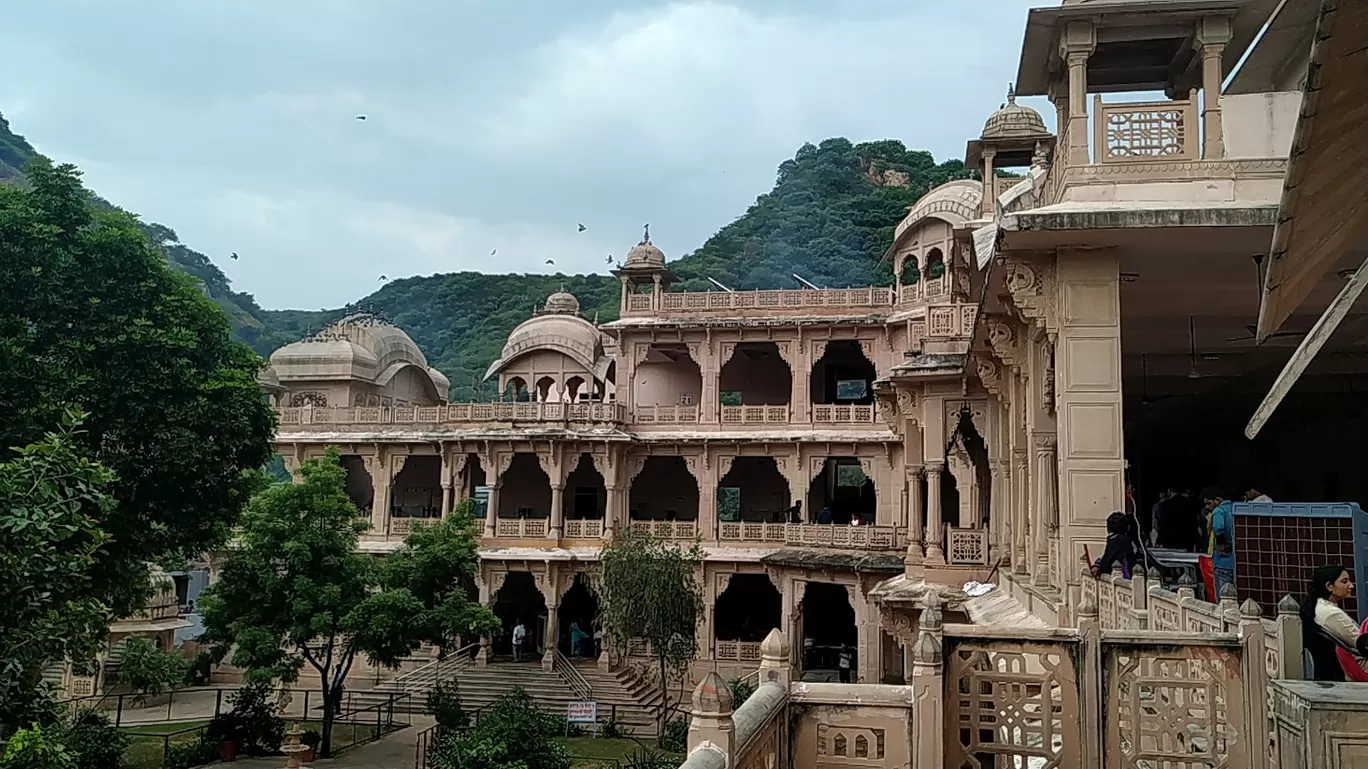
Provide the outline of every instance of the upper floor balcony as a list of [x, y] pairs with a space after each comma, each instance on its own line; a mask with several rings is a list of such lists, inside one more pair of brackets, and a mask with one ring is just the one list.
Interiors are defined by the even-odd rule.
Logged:
[[362, 407], [284, 407], [276, 409], [281, 430], [303, 431], [369, 430], [382, 427], [433, 428], [511, 424], [595, 426], [620, 426], [627, 421], [627, 407], [614, 403], [495, 402], [491, 403], [459, 403], [434, 406]]
[[862, 288], [731, 291], [624, 293], [621, 313], [624, 318], [658, 317], [668, 318], [823, 316], [880, 315], [890, 311], [894, 301], [894, 290], [890, 287], [867, 287]]

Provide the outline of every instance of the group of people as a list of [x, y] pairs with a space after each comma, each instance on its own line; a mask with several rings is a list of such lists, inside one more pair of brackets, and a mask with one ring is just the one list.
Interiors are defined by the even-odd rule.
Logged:
[[[572, 622], [569, 629], [570, 651], [570, 657], [596, 657], [601, 652], [603, 633], [601, 628], [595, 627], [592, 634], [582, 630], [578, 622]], [[512, 655], [515, 662], [521, 662], [523, 654], [523, 647], [527, 640], [527, 630], [522, 620], [518, 618], [512, 630], [510, 639]]]

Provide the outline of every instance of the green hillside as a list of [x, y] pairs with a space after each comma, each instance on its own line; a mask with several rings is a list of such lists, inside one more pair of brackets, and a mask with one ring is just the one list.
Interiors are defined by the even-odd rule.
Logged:
[[[969, 175], [959, 160], [937, 164], [927, 151], [910, 151], [896, 139], [858, 144], [834, 137], [816, 145], [806, 144], [780, 165], [774, 189], [759, 196], [744, 214], [718, 231], [697, 249], [670, 264], [686, 290], [709, 290], [708, 276], [734, 289], [797, 287], [792, 272], [826, 288], [891, 284], [890, 269], [877, 263], [906, 209], [933, 186]], [[462, 272], [396, 280], [353, 304], [330, 311], [261, 310], [250, 294], [234, 291], [227, 278], [207, 256], [182, 244], [173, 229], [159, 224], [142, 225], [173, 266], [197, 279], [211, 298], [231, 317], [236, 335], [263, 356], [356, 308], [382, 312], [412, 336], [435, 366], [451, 379], [453, 399], [488, 398], [494, 389], [478, 381], [514, 326], [529, 317], [534, 307], [562, 285], [578, 297], [585, 315], [606, 321], [617, 317], [619, 291], [613, 278], [605, 275], [496, 275]], [[21, 167], [37, 152], [0, 117], [0, 180], [21, 181]]]

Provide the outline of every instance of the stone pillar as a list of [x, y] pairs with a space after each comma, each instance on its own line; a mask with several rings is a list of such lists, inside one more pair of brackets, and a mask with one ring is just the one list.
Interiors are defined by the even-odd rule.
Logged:
[[997, 563], [1000, 556], [1003, 526], [1003, 514], [1004, 508], [1003, 499], [1006, 489], [1006, 480], [1004, 476], [1004, 462], [995, 459], [990, 461], [990, 475], [989, 516], [988, 536], [990, 552], [990, 563]]
[[809, 387], [812, 363], [809, 342], [801, 338], [801, 331], [800, 338], [790, 343], [793, 347], [785, 360], [789, 364], [791, 377], [791, 392], [790, 421], [800, 423], [810, 423], [812, 399]]
[[941, 498], [941, 477], [944, 467], [943, 463], [929, 463], [926, 467], [927, 483], [927, 498], [926, 564], [936, 566], [945, 564], [944, 543], [944, 527], [942, 521]]
[[624, 490], [617, 484], [605, 485], [606, 495], [602, 538], [606, 540], [612, 539], [617, 529], [619, 518], [619, 512], [623, 506]]
[[711, 748], [721, 753], [725, 759], [725, 767], [732, 769], [736, 766], [735, 756], [733, 712], [733, 700], [727, 683], [714, 671], [709, 671], [693, 691], [691, 714], [687, 743], [689, 753], [702, 749]]
[[453, 508], [452, 503], [453, 493], [452, 484], [450, 480], [444, 477], [442, 484], [442, 498], [440, 514], [444, 518], [451, 514]]
[[910, 682], [912, 689], [912, 732], [927, 738], [913, 740], [914, 757], [911, 766], [920, 769], [945, 767], [944, 748], [944, 732], [945, 690], [942, 663], [942, 629], [938, 595], [933, 593], [927, 596], [927, 604], [921, 613], [918, 635], [913, 649]]
[[547, 619], [543, 641], [544, 650], [541, 662], [544, 671], [549, 672], [553, 671], [556, 655], [558, 637], [558, 602], [547, 601]]
[[758, 678], [760, 683], [772, 682], [781, 685], [787, 690], [792, 680], [791, 645], [786, 636], [778, 629], [773, 629], [765, 638], [760, 647], [761, 659]]
[[1029, 463], [1028, 453], [1025, 448], [1013, 449], [1013, 459], [1015, 466], [1013, 489], [1014, 503], [1013, 565], [1013, 572], [1019, 575], [1025, 575], [1028, 571], [1029, 531], [1029, 507], [1027, 503], [1030, 484]]
[[[489, 584], [482, 578], [483, 574], [478, 570], [476, 575], [480, 606], [492, 607], [492, 597]], [[484, 633], [479, 640], [480, 646], [476, 655], [476, 664], [481, 667], [487, 666], [489, 660], [491, 641], [490, 635]]]
[[1058, 331], [1054, 390], [1057, 413], [1058, 452], [1057, 457], [1059, 561], [1070, 566], [1061, 570], [1071, 586], [1078, 583], [1078, 572], [1071, 565], [1081, 563], [1085, 543], [1093, 553], [1103, 552], [1106, 536], [1105, 518], [1113, 511], [1124, 510], [1124, 448], [1122, 400], [1119, 260], [1115, 252], [1091, 250], [1082, 252], [1061, 251], [1057, 258]]
[[1066, 159], [1068, 167], [1089, 165], [1089, 138], [1087, 106], [1087, 87], [1086, 64], [1096, 45], [1095, 31], [1091, 23], [1086, 21], [1069, 22], [1060, 38], [1060, 56], [1066, 61], [1068, 77], [1068, 118]]
[[[1081, 658], [1079, 671], [1080, 685], [1080, 706], [1083, 738], [1081, 748], [1082, 759], [1081, 766], [1098, 767], [1102, 766], [1101, 736], [1103, 731], [1101, 720], [1103, 705], [1103, 682], [1100, 675], [1102, 667], [1101, 642], [1101, 629], [1098, 613], [1098, 607], [1091, 596], [1083, 599], [1078, 611], [1078, 625], [1081, 641], [1079, 653]], [[1262, 690], [1258, 690], [1258, 696], [1262, 699]]]
[[715, 464], [710, 462], [697, 473], [695, 479], [698, 485], [699, 508], [698, 512], [699, 530], [699, 535], [703, 540], [716, 541], [718, 537], [718, 523], [716, 497], [719, 478]]
[[499, 511], [499, 493], [501, 485], [501, 479], [493, 481], [495, 482], [488, 486], [488, 506], [487, 513], [484, 525], [484, 536], [491, 538], [496, 536], [498, 515]]
[[627, 315], [628, 307], [628, 281], [625, 277], [619, 280], [621, 284], [620, 299], [620, 310], [619, 317], [623, 317]]
[[718, 424], [720, 420], [720, 371], [721, 365], [718, 359], [716, 340], [710, 340], [699, 347], [702, 359], [696, 362], [700, 369], [702, 392], [698, 406], [699, 412], [699, 422], [705, 424]]
[[995, 159], [996, 149], [991, 147], [985, 147], [982, 151], [982, 180], [983, 180], [981, 214], [982, 218], [990, 220], [995, 217], [996, 192], [994, 163]]
[[[854, 610], [857, 628], [856, 659], [853, 682], [858, 683], [878, 683], [880, 647], [879, 626], [876, 613], [872, 612], [867, 599], [859, 583], [860, 575], [855, 573], [856, 584], [846, 586], [848, 600]], [[874, 617], [869, 616], [874, 613]]]
[[1277, 635], [1271, 642], [1277, 644], [1279, 649], [1279, 669], [1275, 677], [1279, 679], [1300, 680], [1304, 678], [1304, 673], [1302, 629], [1298, 602], [1291, 595], [1287, 595], [1277, 603]]
[[924, 467], [918, 466], [906, 468], [906, 492], [908, 499], [907, 513], [908, 517], [906, 524], [909, 542], [908, 549], [909, 557], [916, 550], [918, 564], [921, 562], [924, 537], [922, 527], [924, 504], [921, 493], [920, 479]]
[[1046, 435], [1037, 437], [1036, 450], [1038, 503], [1036, 507], [1036, 518], [1033, 522], [1035, 569], [1033, 582], [1037, 585], [1049, 585], [1051, 576], [1049, 566], [1049, 538], [1056, 529], [1057, 521], [1056, 486], [1057, 481], [1056, 460], [1056, 442], [1053, 436]]
[[548, 536], [552, 539], [558, 539], [562, 536], [564, 516], [563, 495], [564, 483], [551, 483], [551, 506]]
[[1221, 102], [1221, 89], [1224, 76], [1222, 61], [1225, 48], [1231, 37], [1229, 17], [1213, 17], [1203, 18], [1197, 25], [1196, 40], [1195, 44], [1202, 58], [1202, 81], [1203, 109], [1202, 113], [1203, 147], [1202, 158], [1210, 160], [1222, 159], [1224, 155], [1223, 128]]

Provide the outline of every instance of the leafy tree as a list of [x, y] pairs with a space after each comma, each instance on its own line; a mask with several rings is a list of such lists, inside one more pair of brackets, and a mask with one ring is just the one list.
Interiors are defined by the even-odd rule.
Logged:
[[557, 720], [540, 711], [522, 688], [517, 687], [497, 700], [473, 728], [445, 734], [431, 761], [433, 769], [569, 769], [571, 762], [566, 749], [558, 741]]
[[113, 726], [105, 713], [91, 708], [79, 708], [61, 721], [58, 738], [73, 758], [76, 766], [82, 769], [120, 769], [121, 758], [130, 742], [125, 732]]
[[141, 699], [159, 694], [182, 683], [185, 679], [191, 664], [183, 655], [174, 652], [161, 650], [148, 638], [140, 636], [131, 636], [119, 642], [123, 651], [119, 673], [119, 683], [127, 688]]
[[[250, 679], [294, 681], [306, 663], [319, 674], [324, 702], [331, 704], [358, 654], [374, 663], [394, 668], [424, 641], [441, 644], [458, 635], [484, 632], [491, 622], [488, 610], [467, 602], [459, 591], [438, 587], [434, 575], [447, 575], [455, 585], [471, 577], [458, 571], [469, 543], [453, 542], [458, 538], [473, 539], [470, 523], [451, 522], [415, 533], [397, 555], [397, 564], [382, 565], [356, 549], [358, 534], [367, 526], [345, 491], [345, 473], [334, 450], [302, 465], [300, 484], [274, 484], [254, 497], [244, 514], [240, 537], [226, 555], [219, 580], [202, 594], [200, 606], [210, 639], [237, 644], [231, 661], [248, 671]], [[330, 755], [334, 708], [324, 707], [322, 719], [322, 755]]]
[[192, 282], [171, 270], [134, 218], [117, 210], [97, 210], [73, 166], [54, 166], [39, 157], [27, 165], [24, 186], [0, 184], [0, 412], [0, 460], [13, 455], [11, 448], [36, 442], [73, 406], [87, 413], [82, 433], [72, 436], [84, 453], [114, 473], [107, 490], [116, 503], [99, 516], [100, 528], [111, 536], [88, 567], [96, 590], [118, 617], [138, 609], [147, 591], [147, 564], [172, 555], [190, 557], [221, 543], [257, 484], [259, 469], [271, 455], [272, 416], [254, 380], [261, 362], [247, 347], [232, 340], [228, 320]]
[[111, 539], [99, 526], [115, 505], [106, 492], [113, 482], [113, 474], [83, 455], [75, 429], [78, 422], [76, 415], [66, 415], [63, 429], [0, 460], [0, 581], [5, 587], [0, 596], [0, 723], [21, 723], [39, 717], [42, 669], [65, 659], [86, 660], [96, 656], [107, 621], [107, 613], [91, 571]]
[[629, 527], [616, 539], [604, 546], [600, 555], [602, 579], [598, 588], [601, 625], [606, 636], [620, 649], [625, 649], [631, 639], [638, 638], [647, 640], [659, 672], [663, 691], [662, 710], [669, 706], [669, 676], [683, 674], [697, 654], [696, 629], [704, 610], [702, 590], [695, 576], [704, 556], [697, 542], [685, 549]]

